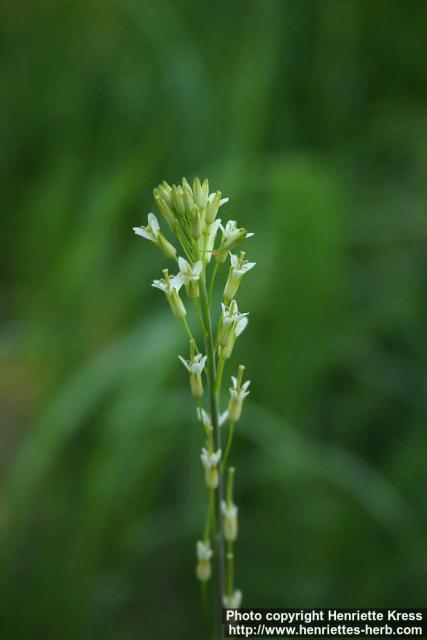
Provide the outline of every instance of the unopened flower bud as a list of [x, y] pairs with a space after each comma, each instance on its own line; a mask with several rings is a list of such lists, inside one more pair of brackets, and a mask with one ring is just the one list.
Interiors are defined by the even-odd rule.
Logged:
[[221, 199], [221, 192], [217, 191], [219, 192], [214, 193], [209, 196], [206, 211], [206, 221], [208, 224], [212, 223], [215, 219], [219, 209], [219, 207], [228, 202], [228, 198]]
[[218, 219], [209, 224], [208, 224], [199, 240], [199, 246], [203, 262], [208, 263], [210, 262], [218, 229], [222, 221]]
[[184, 191], [182, 187], [173, 185], [172, 190], [172, 202], [175, 210], [178, 216], [182, 216], [186, 210], [186, 206], [184, 196]]
[[237, 539], [238, 529], [238, 509], [236, 505], [232, 503], [228, 504], [224, 501], [222, 501], [221, 508], [222, 508], [223, 520], [224, 536], [227, 541], [233, 542]]
[[158, 245], [160, 249], [164, 254], [165, 256], [170, 258], [172, 259], [176, 259], [176, 255], [177, 253], [175, 247], [167, 240], [163, 234], [159, 234]]
[[170, 208], [172, 208], [173, 204], [172, 203], [172, 189], [170, 185], [165, 181], [162, 181], [162, 182], [157, 188], [162, 199], [167, 203]]
[[196, 241], [200, 238], [202, 231], [202, 220], [201, 216], [200, 211], [196, 206], [193, 210], [192, 214], [191, 229], [192, 236]]
[[172, 209], [166, 201], [161, 195], [159, 191], [160, 187], [153, 190], [153, 194], [160, 212], [161, 212], [170, 227], [173, 228], [176, 226], [176, 219]]
[[194, 207], [194, 203], [193, 194], [190, 186], [186, 178], [182, 178], [182, 184], [184, 199], [186, 210], [186, 211], [190, 212], [192, 211]]
[[200, 209], [204, 210], [207, 206], [209, 193], [209, 184], [207, 179], [204, 180], [202, 185], [200, 180], [197, 176], [193, 182], [193, 195], [195, 203]]

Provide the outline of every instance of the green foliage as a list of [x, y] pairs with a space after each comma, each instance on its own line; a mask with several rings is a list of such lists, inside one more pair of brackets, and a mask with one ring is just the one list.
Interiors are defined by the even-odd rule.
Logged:
[[186, 338], [148, 282], [161, 275], [162, 255], [133, 236], [131, 226], [143, 224], [152, 205], [151, 187], [162, 178], [177, 182], [184, 175], [208, 175], [213, 190], [220, 187], [231, 199], [222, 212], [257, 233], [246, 249], [258, 266], [239, 290], [242, 308], [251, 310], [252, 320], [239, 349], [253, 386], [236, 447], [236, 490], [241, 512], [238, 571], [247, 606], [422, 606], [427, 596], [425, 469], [427, 380], [425, 335], [426, 133], [425, 5], [332, 0], [324, 2], [280, 0], [203, 3], [192, 1], [69, 3], [44, 0], [36, 4], [8, 3], [1, 8], [2, 59], [0, 119], [3, 131], [1, 240], [2, 304], [0, 384], [2, 476], [0, 520], [1, 590], [0, 634], [2, 638], [201, 638], [198, 586], [193, 574], [194, 546], [204, 508], [199, 433], [178, 354], [186, 350]]

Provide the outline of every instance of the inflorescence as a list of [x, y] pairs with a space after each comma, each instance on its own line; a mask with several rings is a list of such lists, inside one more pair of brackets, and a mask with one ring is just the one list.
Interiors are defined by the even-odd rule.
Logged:
[[[172, 312], [183, 324], [189, 340], [189, 358], [179, 357], [187, 372], [191, 391], [197, 405], [197, 416], [202, 428], [204, 443], [200, 457], [209, 496], [207, 517], [202, 539], [197, 542], [196, 576], [204, 586], [212, 575], [211, 560], [217, 556], [218, 591], [221, 607], [240, 608], [242, 593], [234, 588], [234, 546], [238, 533], [238, 510], [233, 498], [234, 468], [228, 465], [235, 424], [239, 421], [245, 399], [249, 393], [250, 381], [243, 381], [244, 366], [239, 365], [236, 377], [232, 376], [227, 409], [221, 413], [219, 407], [223, 369], [232, 354], [237, 339], [248, 326], [248, 313], [240, 312], [235, 298], [243, 278], [256, 264], [245, 259], [245, 252], [233, 253], [237, 245], [253, 235], [237, 225], [237, 221], [229, 220], [224, 226], [217, 216], [220, 210], [228, 201], [219, 191], [209, 194], [209, 183], [195, 178], [192, 185], [183, 177], [181, 185], [170, 185], [164, 181], [153, 191], [156, 204], [175, 240], [171, 243], [161, 231], [159, 221], [154, 213], [149, 213], [147, 225], [133, 228], [134, 232], [156, 245], [166, 257], [176, 262], [178, 272], [172, 276], [166, 267], [163, 271], [163, 277], [153, 282], [153, 286], [164, 292]], [[217, 272], [229, 257], [230, 264], [228, 275], [223, 291], [217, 326], [213, 327], [212, 302]], [[199, 321], [206, 351], [205, 355], [200, 352], [187, 319], [187, 302], [182, 296], [183, 289], [195, 310], [195, 316]], [[227, 422], [228, 426], [225, 448], [222, 443], [221, 426]], [[203, 407], [203, 400], [206, 393], [206, 380], [208, 392], [208, 408]]]

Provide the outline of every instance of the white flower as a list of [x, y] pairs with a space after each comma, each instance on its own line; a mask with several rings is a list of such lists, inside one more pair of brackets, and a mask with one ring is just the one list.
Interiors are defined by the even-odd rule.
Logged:
[[[208, 430], [213, 429], [210, 416], [204, 409], [197, 408], [196, 410], [198, 419], [202, 422], [203, 426]], [[228, 409], [219, 415], [218, 423], [219, 427], [223, 426], [228, 419]]]
[[208, 543], [201, 542], [203, 541], [198, 541], [197, 544], [197, 559], [200, 560], [209, 560], [212, 558], [213, 552], [208, 541]]
[[177, 275], [175, 276], [171, 276], [160, 279], [154, 280], [152, 284], [153, 287], [157, 288], [166, 293], [166, 295], [171, 295], [174, 290], [178, 293], [183, 284], [182, 279]]
[[178, 276], [169, 276], [168, 270], [166, 268], [163, 272], [165, 277], [162, 279], [153, 281], [152, 286], [159, 289], [165, 293], [173, 313], [177, 317], [181, 319], [186, 316], [186, 310], [182, 301], [179, 295], [179, 291], [183, 283], [182, 279]]
[[230, 257], [231, 265], [226, 285], [224, 291], [224, 299], [228, 304], [235, 296], [239, 287], [242, 277], [257, 264], [255, 263], [251, 263], [245, 260], [245, 252], [242, 251], [239, 256], [235, 255], [230, 252]]
[[186, 360], [181, 356], [177, 356], [189, 372], [196, 375], [200, 375], [202, 372], [208, 356], [203, 356], [199, 353], [194, 356], [193, 360]]
[[230, 596], [224, 596], [223, 601], [224, 607], [230, 609], [237, 609], [241, 606], [242, 598], [242, 592], [239, 590], [235, 590], [233, 594]]
[[245, 260], [244, 259], [245, 253], [241, 252], [239, 256], [235, 255], [230, 252], [230, 256], [231, 266], [241, 277], [256, 265], [256, 263], [251, 263]]
[[217, 466], [221, 458], [221, 448], [215, 452], [209, 453], [206, 448], [202, 448], [201, 458], [203, 466], [207, 470]]
[[232, 333], [229, 341], [227, 345], [219, 347], [220, 351], [220, 355], [226, 359], [230, 358], [235, 344], [236, 340], [246, 328], [248, 324], [248, 317], [243, 317], [238, 320]]
[[227, 245], [222, 248], [229, 248], [235, 244], [239, 241], [254, 236], [254, 233], [249, 233], [243, 228], [238, 228], [235, 220], [229, 220], [226, 224], [225, 229], [221, 224], [221, 230], [223, 234], [224, 245]]
[[232, 503], [228, 504], [224, 501], [221, 502], [221, 508], [223, 516], [224, 530], [224, 536], [227, 541], [235, 541], [237, 537], [238, 529], [238, 509], [236, 505]]
[[148, 215], [148, 225], [145, 227], [133, 227], [133, 230], [136, 234], [153, 242], [156, 243], [160, 230], [160, 226], [157, 218], [151, 211]]
[[198, 406], [196, 410], [198, 418], [202, 423], [203, 427], [207, 430], [213, 429], [211, 422], [210, 416], [204, 409], [200, 409]]
[[210, 578], [211, 574], [211, 563], [210, 561], [213, 554], [212, 550], [210, 546], [209, 542], [205, 543], [198, 540], [196, 549], [197, 551], [197, 558], [196, 575], [200, 581], [206, 581]]
[[222, 243], [220, 249], [216, 255], [216, 260], [221, 263], [225, 260], [229, 249], [233, 247], [236, 244], [243, 240], [253, 236], [255, 233], [249, 233], [243, 228], [238, 228], [235, 220], [229, 220], [224, 228], [221, 224], [220, 226], [222, 233]]
[[199, 297], [199, 282], [203, 267], [203, 263], [199, 260], [193, 264], [190, 263], [182, 257], [178, 257], [178, 262], [180, 271], [178, 275], [180, 277], [186, 288], [188, 295], [193, 298]]
[[158, 219], [151, 211], [148, 215], [148, 226], [132, 227], [135, 234], [147, 239], [155, 244], [168, 257], [174, 259], [176, 258], [176, 249], [165, 237], [160, 230]]
[[185, 285], [192, 281], [199, 281], [203, 266], [202, 262], [200, 260], [191, 265], [189, 262], [182, 257], [178, 257], [178, 263], [180, 270], [179, 274], [182, 280]]
[[[190, 360], [186, 360], [181, 356], [178, 357], [189, 372], [189, 376], [192, 395], [197, 398], [203, 397], [203, 385], [201, 375], [207, 359], [207, 356], [203, 356], [199, 353], [195, 354], [194, 353], [190, 355]], [[192, 340], [190, 351], [194, 351], [194, 344]]]
[[239, 420], [241, 413], [244, 399], [251, 393], [248, 390], [250, 384], [249, 380], [242, 384], [242, 380], [244, 367], [240, 365], [239, 369], [239, 373], [237, 378], [233, 376], [231, 377], [233, 385], [229, 390], [230, 392], [230, 398], [228, 408], [230, 422], [236, 422]]
[[[221, 302], [222, 311], [221, 322], [221, 326], [218, 341], [220, 346], [227, 347], [234, 337], [234, 334], [237, 328], [238, 323], [249, 314], [247, 313], [240, 313], [236, 301], [232, 300], [229, 306], [228, 306]], [[244, 326], [240, 332], [244, 330]]]
[[202, 448], [201, 456], [200, 456], [203, 466], [205, 470], [205, 476], [207, 487], [210, 489], [216, 489], [218, 485], [219, 479], [219, 473], [217, 467], [221, 457], [221, 448], [215, 452], [209, 452], [206, 448]]
[[243, 399], [248, 396], [250, 392], [248, 391], [247, 390], [250, 384], [250, 380], [246, 381], [239, 389], [239, 382], [237, 378], [233, 376], [231, 376], [232, 381], [233, 385], [233, 388], [230, 388], [230, 393], [235, 396], [234, 397]]

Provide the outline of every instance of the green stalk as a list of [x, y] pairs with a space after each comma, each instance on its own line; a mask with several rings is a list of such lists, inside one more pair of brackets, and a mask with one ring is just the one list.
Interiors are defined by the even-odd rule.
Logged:
[[230, 420], [229, 425], [227, 443], [225, 451], [223, 458], [222, 467], [223, 470], [225, 470], [228, 459], [230, 452], [234, 433], [235, 423], [231, 421]]
[[[217, 388], [216, 371], [216, 362], [214, 346], [214, 339], [205, 277], [201, 277], [200, 296], [203, 320], [207, 333], [205, 342], [206, 346], [210, 405], [211, 419], [213, 430], [214, 445], [216, 450], [221, 449], [221, 437], [219, 425], [219, 403], [218, 399], [219, 391]], [[223, 600], [225, 585], [225, 557], [224, 540], [221, 511], [221, 503], [223, 499], [223, 474], [220, 466], [219, 471], [219, 479], [218, 486], [215, 492], [215, 518], [218, 526], [215, 536], [215, 547], [216, 573], [217, 583], [216, 588], [215, 625], [217, 629], [217, 636], [218, 640], [224, 640], [224, 633], [222, 621], [222, 616]]]
[[227, 595], [230, 599], [232, 597], [234, 590], [234, 555], [233, 542], [229, 541], [227, 543]]

